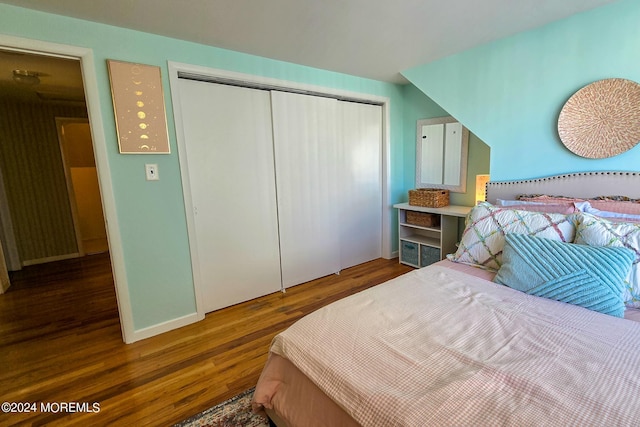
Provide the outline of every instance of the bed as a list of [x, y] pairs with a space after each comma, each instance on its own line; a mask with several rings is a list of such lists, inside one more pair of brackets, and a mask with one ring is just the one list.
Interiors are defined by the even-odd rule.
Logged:
[[337, 426], [596, 425], [637, 425], [640, 412], [640, 301], [638, 295], [640, 236], [640, 172], [588, 172], [530, 180], [490, 183], [487, 187], [487, 201], [471, 209], [457, 252], [444, 260], [346, 298], [311, 313], [274, 338], [267, 361], [256, 387], [253, 400], [254, 411], [265, 411], [277, 426]]

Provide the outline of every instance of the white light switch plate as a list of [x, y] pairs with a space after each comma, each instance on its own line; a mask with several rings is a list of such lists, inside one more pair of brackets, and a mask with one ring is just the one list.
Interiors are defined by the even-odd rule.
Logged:
[[156, 164], [145, 164], [145, 166], [146, 180], [150, 181], [155, 180], [159, 180], [158, 169], [158, 165]]

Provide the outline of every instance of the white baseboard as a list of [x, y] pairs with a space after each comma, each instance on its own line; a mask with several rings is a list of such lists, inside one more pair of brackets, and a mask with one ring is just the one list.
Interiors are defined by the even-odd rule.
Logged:
[[22, 266], [27, 266], [40, 264], [70, 259], [81, 257], [79, 253], [73, 253], [69, 254], [42, 258], [22, 261]]
[[155, 325], [141, 329], [133, 331], [132, 336], [127, 336], [125, 342], [128, 344], [148, 338], [194, 323], [201, 319], [199, 317], [197, 313], [192, 313], [187, 315]]

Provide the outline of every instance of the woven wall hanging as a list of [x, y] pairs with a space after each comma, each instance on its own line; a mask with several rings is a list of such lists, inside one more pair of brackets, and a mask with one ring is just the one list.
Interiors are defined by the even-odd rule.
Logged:
[[565, 104], [560, 113], [558, 121], [558, 130], [561, 141], [572, 152], [583, 157], [597, 159], [611, 157], [622, 153], [634, 147], [640, 140], [640, 84], [624, 79], [615, 78], [597, 81], [586, 86], [576, 92]]

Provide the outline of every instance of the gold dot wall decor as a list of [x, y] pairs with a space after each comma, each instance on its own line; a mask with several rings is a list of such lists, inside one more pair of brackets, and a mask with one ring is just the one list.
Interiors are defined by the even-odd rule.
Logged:
[[615, 156], [631, 149], [640, 141], [640, 84], [626, 79], [613, 78], [594, 82], [584, 87], [571, 96], [561, 110], [558, 121], [558, 130], [561, 141], [570, 151], [585, 158], [598, 159]]
[[160, 67], [119, 61], [107, 60], [118, 137], [119, 151], [123, 154], [170, 154]]

